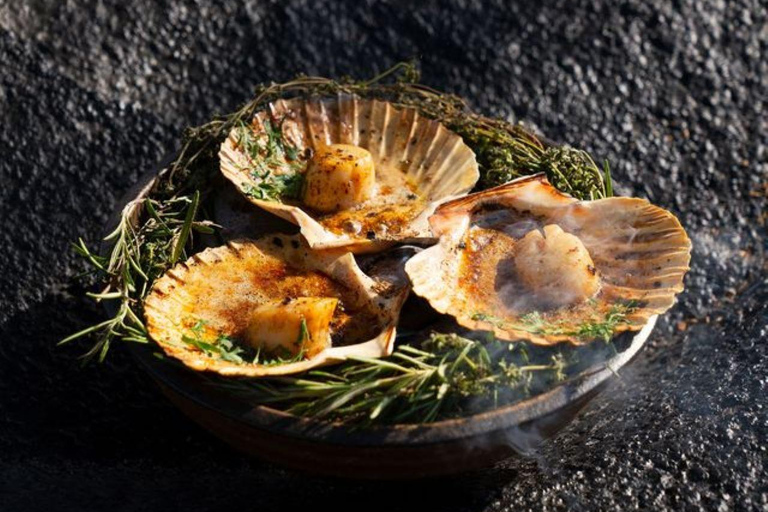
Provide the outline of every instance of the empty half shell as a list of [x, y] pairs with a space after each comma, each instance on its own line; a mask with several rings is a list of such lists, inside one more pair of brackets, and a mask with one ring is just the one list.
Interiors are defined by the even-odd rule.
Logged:
[[[169, 270], [154, 285], [144, 304], [147, 330], [151, 338], [161, 346], [167, 355], [177, 358], [192, 369], [213, 371], [223, 375], [250, 376], [285, 375], [343, 360], [349, 356], [382, 357], [392, 352], [399, 310], [408, 293], [407, 278], [389, 269], [381, 275], [366, 276], [357, 266], [351, 253], [344, 251], [312, 251], [299, 236], [275, 235], [252, 241], [233, 241], [224, 246], [208, 249]], [[278, 359], [262, 351], [260, 336], [272, 339], [287, 332], [290, 343], [307, 344], [298, 357], [285, 356]], [[277, 347], [284, 351], [293, 347], [287, 345]]]
[[652, 315], [663, 313], [674, 304], [676, 294], [683, 290], [683, 276], [689, 268], [691, 244], [679, 221], [669, 212], [638, 198], [615, 197], [591, 201], [579, 201], [556, 190], [542, 174], [519, 179], [504, 185], [442, 204], [429, 220], [440, 242], [411, 258], [405, 267], [416, 294], [426, 298], [437, 311], [451, 315], [465, 328], [493, 331], [498, 338], [510, 341], [524, 339], [544, 345], [567, 341], [578, 345], [597, 338], [608, 339], [614, 332], [640, 329]]
[[[438, 204], [449, 198], [467, 193], [477, 182], [479, 174], [474, 154], [461, 138], [438, 122], [419, 115], [415, 109], [397, 108], [388, 102], [363, 99], [350, 95], [328, 98], [279, 100], [255, 115], [251, 123], [235, 127], [220, 148], [221, 172], [254, 204], [299, 226], [302, 234], [312, 248], [346, 247], [355, 252], [363, 252], [397, 242], [432, 240], [428, 218]], [[315, 161], [323, 157], [328, 173], [315, 179], [311, 170], [323, 164]]]

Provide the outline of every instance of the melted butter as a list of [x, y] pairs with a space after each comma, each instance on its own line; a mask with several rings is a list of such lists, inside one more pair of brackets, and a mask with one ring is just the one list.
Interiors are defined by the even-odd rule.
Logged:
[[381, 171], [377, 168], [376, 178], [377, 182], [373, 196], [368, 200], [353, 208], [332, 214], [318, 217], [318, 222], [331, 232], [356, 238], [386, 239], [388, 235], [398, 235], [425, 209], [426, 201], [418, 194], [418, 187], [399, 170], [384, 167]]

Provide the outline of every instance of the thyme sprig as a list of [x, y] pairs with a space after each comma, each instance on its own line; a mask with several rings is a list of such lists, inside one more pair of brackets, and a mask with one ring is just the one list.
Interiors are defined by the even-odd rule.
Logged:
[[284, 174], [280, 175], [274, 174], [271, 170], [267, 170], [260, 174], [254, 173], [254, 177], [257, 181], [257, 185], [251, 184], [247, 184], [243, 186], [243, 192], [252, 197], [258, 199], [273, 201], [280, 201], [286, 199], [295, 199], [299, 197], [303, 182], [303, 176], [300, 174]]
[[201, 161], [214, 159], [219, 145], [230, 131], [241, 122], [248, 121], [267, 104], [280, 99], [298, 96], [330, 96], [340, 94], [354, 94], [362, 97], [386, 100], [397, 106], [413, 108], [426, 117], [437, 120], [461, 136], [476, 154], [481, 176], [477, 189], [483, 189], [498, 185], [521, 176], [544, 172], [553, 184], [562, 191], [580, 199], [595, 199], [611, 196], [609, 169], [606, 162], [602, 171], [586, 152], [566, 146], [554, 146], [547, 143], [521, 125], [472, 112], [465, 100], [457, 96], [439, 91], [420, 83], [420, 75], [413, 62], [404, 62], [365, 82], [346, 77], [336, 80], [327, 78], [301, 75], [295, 79], [284, 83], [263, 85], [257, 88], [255, 98], [228, 116], [219, 117], [204, 125], [187, 131], [185, 135], [186, 144], [171, 168], [172, 185]]

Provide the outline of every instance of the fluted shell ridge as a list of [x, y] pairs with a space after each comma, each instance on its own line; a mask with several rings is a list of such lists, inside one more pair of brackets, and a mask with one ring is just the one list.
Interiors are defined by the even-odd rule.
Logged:
[[[323, 216], [313, 213], [296, 201], [273, 201], [245, 196], [254, 204], [299, 226], [302, 234], [312, 248], [347, 247], [354, 252], [363, 252], [400, 242], [426, 241], [432, 239], [427, 219], [437, 205], [450, 198], [465, 194], [473, 188], [479, 177], [475, 155], [460, 137], [438, 122], [422, 116], [414, 108], [400, 108], [386, 101], [363, 99], [353, 95], [342, 94], [328, 98], [299, 98], [275, 101], [254, 116], [251, 126], [255, 134], [263, 133], [267, 124], [280, 126], [282, 136], [299, 150], [313, 149], [332, 144], [350, 144], [369, 150], [374, 160], [377, 176], [399, 176], [413, 186], [419, 200], [402, 213], [403, 218], [384, 234], [363, 228], [360, 233], [351, 234], [339, 229], [340, 219], [352, 218], [377, 227], [388, 222], [383, 211], [389, 204], [379, 195], [371, 200], [371, 207], [362, 209], [358, 219], [353, 212], [332, 216]], [[220, 148], [221, 172], [242, 191], [259, 182], [249, 170], [249, 159], [238, 143], [238, 130], [234, 128]]]

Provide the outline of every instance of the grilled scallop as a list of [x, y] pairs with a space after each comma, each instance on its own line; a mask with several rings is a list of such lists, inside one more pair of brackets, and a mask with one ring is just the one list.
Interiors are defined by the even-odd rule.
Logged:
[[285, 375], [344, 360], [348, 356], [382, 357], [391, 354], [399, 310], [408, 293], [407, 280], [390, 271], [369, 276], [361, 272], [350, 252], [335, 250], [318, 252], [309, 248], [299, 236], [274, 235], [251, 241], [233, 241], [224, 246], [208, 249], [171, 269], [155, 283], [145, 302], [145, 316], [148, 334], [169, 354], [195, 370], [209, 370], [225, 375], [250, 376]]
[[255, 205], [298, 225], [311, 248], [345, 247], [355, 253], [372, 251], [395, 243], [433, 240], [427, 218], [440, 202], [470, 192], [480, 176], [474, 154], [461, 138], [436, 121], [422, 117], [415, 109], [398, 108], [387, 102], [362, 99], [348, 94], [330, 98], [279, 100], [255, 115], [251, 123], [235, 127], [220, 148], [221, 172]]
[[683, 276], [689, 268], [691, 244], [679, 221], [669, 212], [638, 198], [615, 197], [591, 201], [579, 201], [556, 190], [542, 174], [519, 179], [501, 186], [442, 204], [429, 220], [440, 242], [407, 261], [406, 269], [415, 293], [427, 299], [437, 311], [454, 316], [459, 324], [467, 328], [493, 331], [498, 338], [511, 341], [525, 339], [544, 346], [566, 341], [578, 344], [619, 331], [640, 329], [651, 316], [665, 312], [674, 304], [676, 294], [683, 290]]

